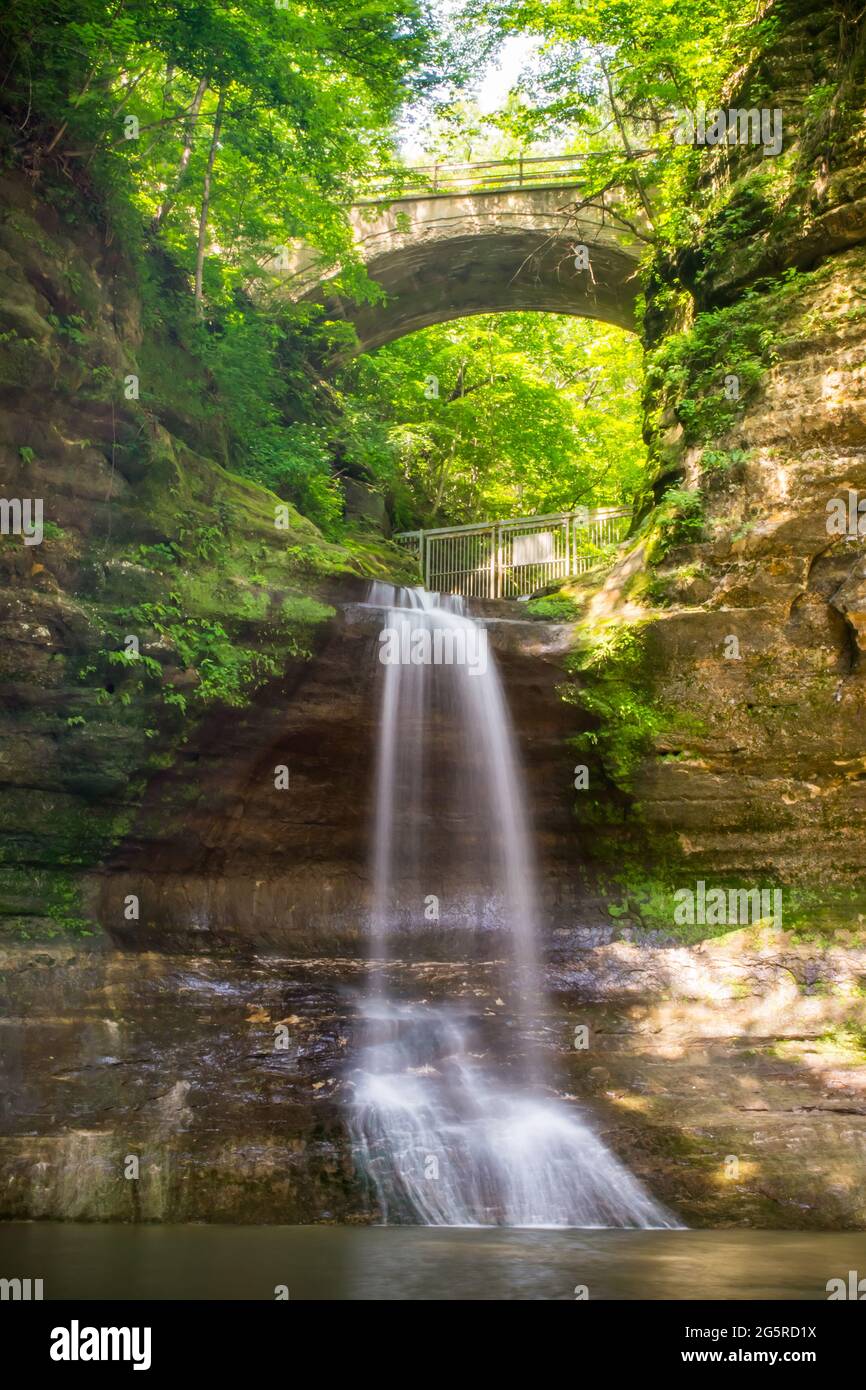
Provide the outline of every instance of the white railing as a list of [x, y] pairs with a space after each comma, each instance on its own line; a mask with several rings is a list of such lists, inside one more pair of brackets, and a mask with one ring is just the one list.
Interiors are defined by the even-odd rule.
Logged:
[[573, 511], [502, 521], [397, 533], [394, 538], [416, 552], [425, 588], [433, 592], [461, 594], [469, 598], [522, 598], [557, 580], [580, 575], [603, 558], [605, 549], [624, 539], [632, 513], [627, 508], [581, 509]]

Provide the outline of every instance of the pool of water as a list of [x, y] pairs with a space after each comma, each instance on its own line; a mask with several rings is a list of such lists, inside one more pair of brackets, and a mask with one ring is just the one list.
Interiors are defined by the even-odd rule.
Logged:
[[0, 1277], [43, 1278], [45, 1299], [274, 1299], [276, 1286], [286, 1286], [292, 1300], [572, 1300], [583, 1285], [592, 1299], [779, 1299], [826, 1300], [826, 1282], [856, 1269], [866, 1276], [866, 1233], [791, 1233], [748, 1231], [615, 1231], [345, 1227], [126, 1226], [49, 1223], [12, 1223], [0, 1226]]

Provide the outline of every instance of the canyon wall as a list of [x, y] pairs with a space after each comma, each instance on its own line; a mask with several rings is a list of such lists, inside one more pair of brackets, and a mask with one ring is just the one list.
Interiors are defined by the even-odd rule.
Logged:
[[583, 627], [571, 699], [596, 715], [593, 778], [596, 794], [585, 799], [585, 819], [595, 825], [599, 862], [621, 863], [623, 844], [644, 843], [633, 859], [633, 882], [649, 863], [658, 883], [694, 883], [696, 876], [784, 888], [790, 921], [809, 922], [834, 909], [839, 924], [857, 923], [866, 846], [866, 568], [863, 531], [838, 535], [830, 526], [833, 507], [866, 497], [866, 198], [863, 26], [833, 7], [791, 3], [771, 7], [780, 28], [771, 50], [731, 84], [731, 107], [782, 109], [785, 135], [782, 155], [765, 157], [760, 147], [737, 145], [705, 150], [694, 241], [675, 255], [657, 254], [646, 288], [646, 433], [657, 472], [631, 544], [609, 572], [567, 589], [581, 609]]

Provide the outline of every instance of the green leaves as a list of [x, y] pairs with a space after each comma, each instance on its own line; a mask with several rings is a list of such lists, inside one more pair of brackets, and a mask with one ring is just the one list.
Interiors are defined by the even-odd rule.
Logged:
[[623, 331], [582, 320], [543, 314], [506, 314], [463, 319], [411, 335], [351, 364], [340, 386], [356, 398], [346, 450], [349, 459], [359, 460], [373, 437], [378, 441], [378, 470], [404, 500], [400, 521], [430, 524], [558, 510], [576, 505], [613, 504], [628, 499], [643, 477], [645, 451], [641, 437], [639, 390], [641, 355], [637, 341]]
[[693, 149], [673, 142], [676, 112], [719, 102], [729, 74], [748, 59], [760, 42], [766, 26], [755, 21], [754, 10], [730, 0], [709, 6], [691, 0], [526, 0], [467, 0], [467, 13], [497, 26], [502, 33], [531, 32], [544, 40], [534, 74], [523, 85], [528, 102], [501, 113], [502, 127], [520, 133], [523, 140], [553, 140], [567, 152], [586, 153], [587, 198], [614, 184], [628, 195], [619, 210], [654, 244], [671, 247], [694, 231], [693, 192], [699, 157]]
[[152, 221], [190, 276], [195, 268], [196, 225], [202, 219], [204, 182], [220, 93], [223, 107], [206, 218], [207, 252], [205, 282], [211, 302], [227, 301], [237, 288], [261, 279], [261, 265], [295, 237], [320, 248], [333, 264], [354, 260], [346, 213], [358, 189], [394, 158], [392, 124], [399, 107], [412, 91], [424, 91], [436, 77], [431, 26], [416, 0], [285, 0], [244, 0], [244, 5], [198, 0], [23, 0], [0, 17], [0, 40], [11, 59], [2, 98], [14, 130], [46, 156], [62, 157], [67, 171], [94, 180], [118, 213], [134, 204], [144, 223]]
[[[687, 444], [710, 444], [722, 437], [733, 423], [779, 353], [780, 325], [787, 299], [796, 289], [796, 282], [783, 280], [761, 281], [742, 295], [736, 304], [697, 315], [689, 329], [668, 338], [648, 356], [647, 382], [657, 402], [651, 421], [658, 431], [666, 414], [672, 411], [683, 427]], [[729, 374], [735, 375], [739, 387], [735, 396], [725, 395], [724, 382]]]

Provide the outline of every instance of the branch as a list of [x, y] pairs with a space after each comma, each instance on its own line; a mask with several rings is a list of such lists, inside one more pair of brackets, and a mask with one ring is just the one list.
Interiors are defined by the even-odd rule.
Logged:
[[620, 223], [638, 239], [648, 245], [655, 245], [658, 241], [654, 233], [648, 234], [642, 231], [628, 218], [604, 201], [605, 194], [622, 185], [622, 181], [614, 177], [601, 189], [587, 198], [565, 205], [560, 210], [566, 212], [571, 217], [577, 217], [584, 208], [592, 208], [606, 214]]
[[122, 99], [111, 113], [111, 120], [115, 119], [123, 109], [132, 93], [142, 79], [151, 69], [151, 65], [146, 65], [136, 77], [133, 81], [127, 84], [123, 91]]
[[496, 373], [491, 375], [485, 379], [467, 387], [462, 387], [462, 376], [463, 368], [461, 367], [460, 387], [453, 390], [446, 399], [445, 404], [451, 403], [457, 399], [462, 399], [470, 394], [483, 388], [502, 378], [504, 374]]
[[208, 78], [201, 78], [191, 105], [186, 113], [188, 121], [184, 146], [170, 193], [168, 192], [153, 218], [151, 225], [153, 230], [157, 230], [164, 219], [172, 209], [188, 166], [191, 155], [195, 131], [200, 109], [208, 84]]

